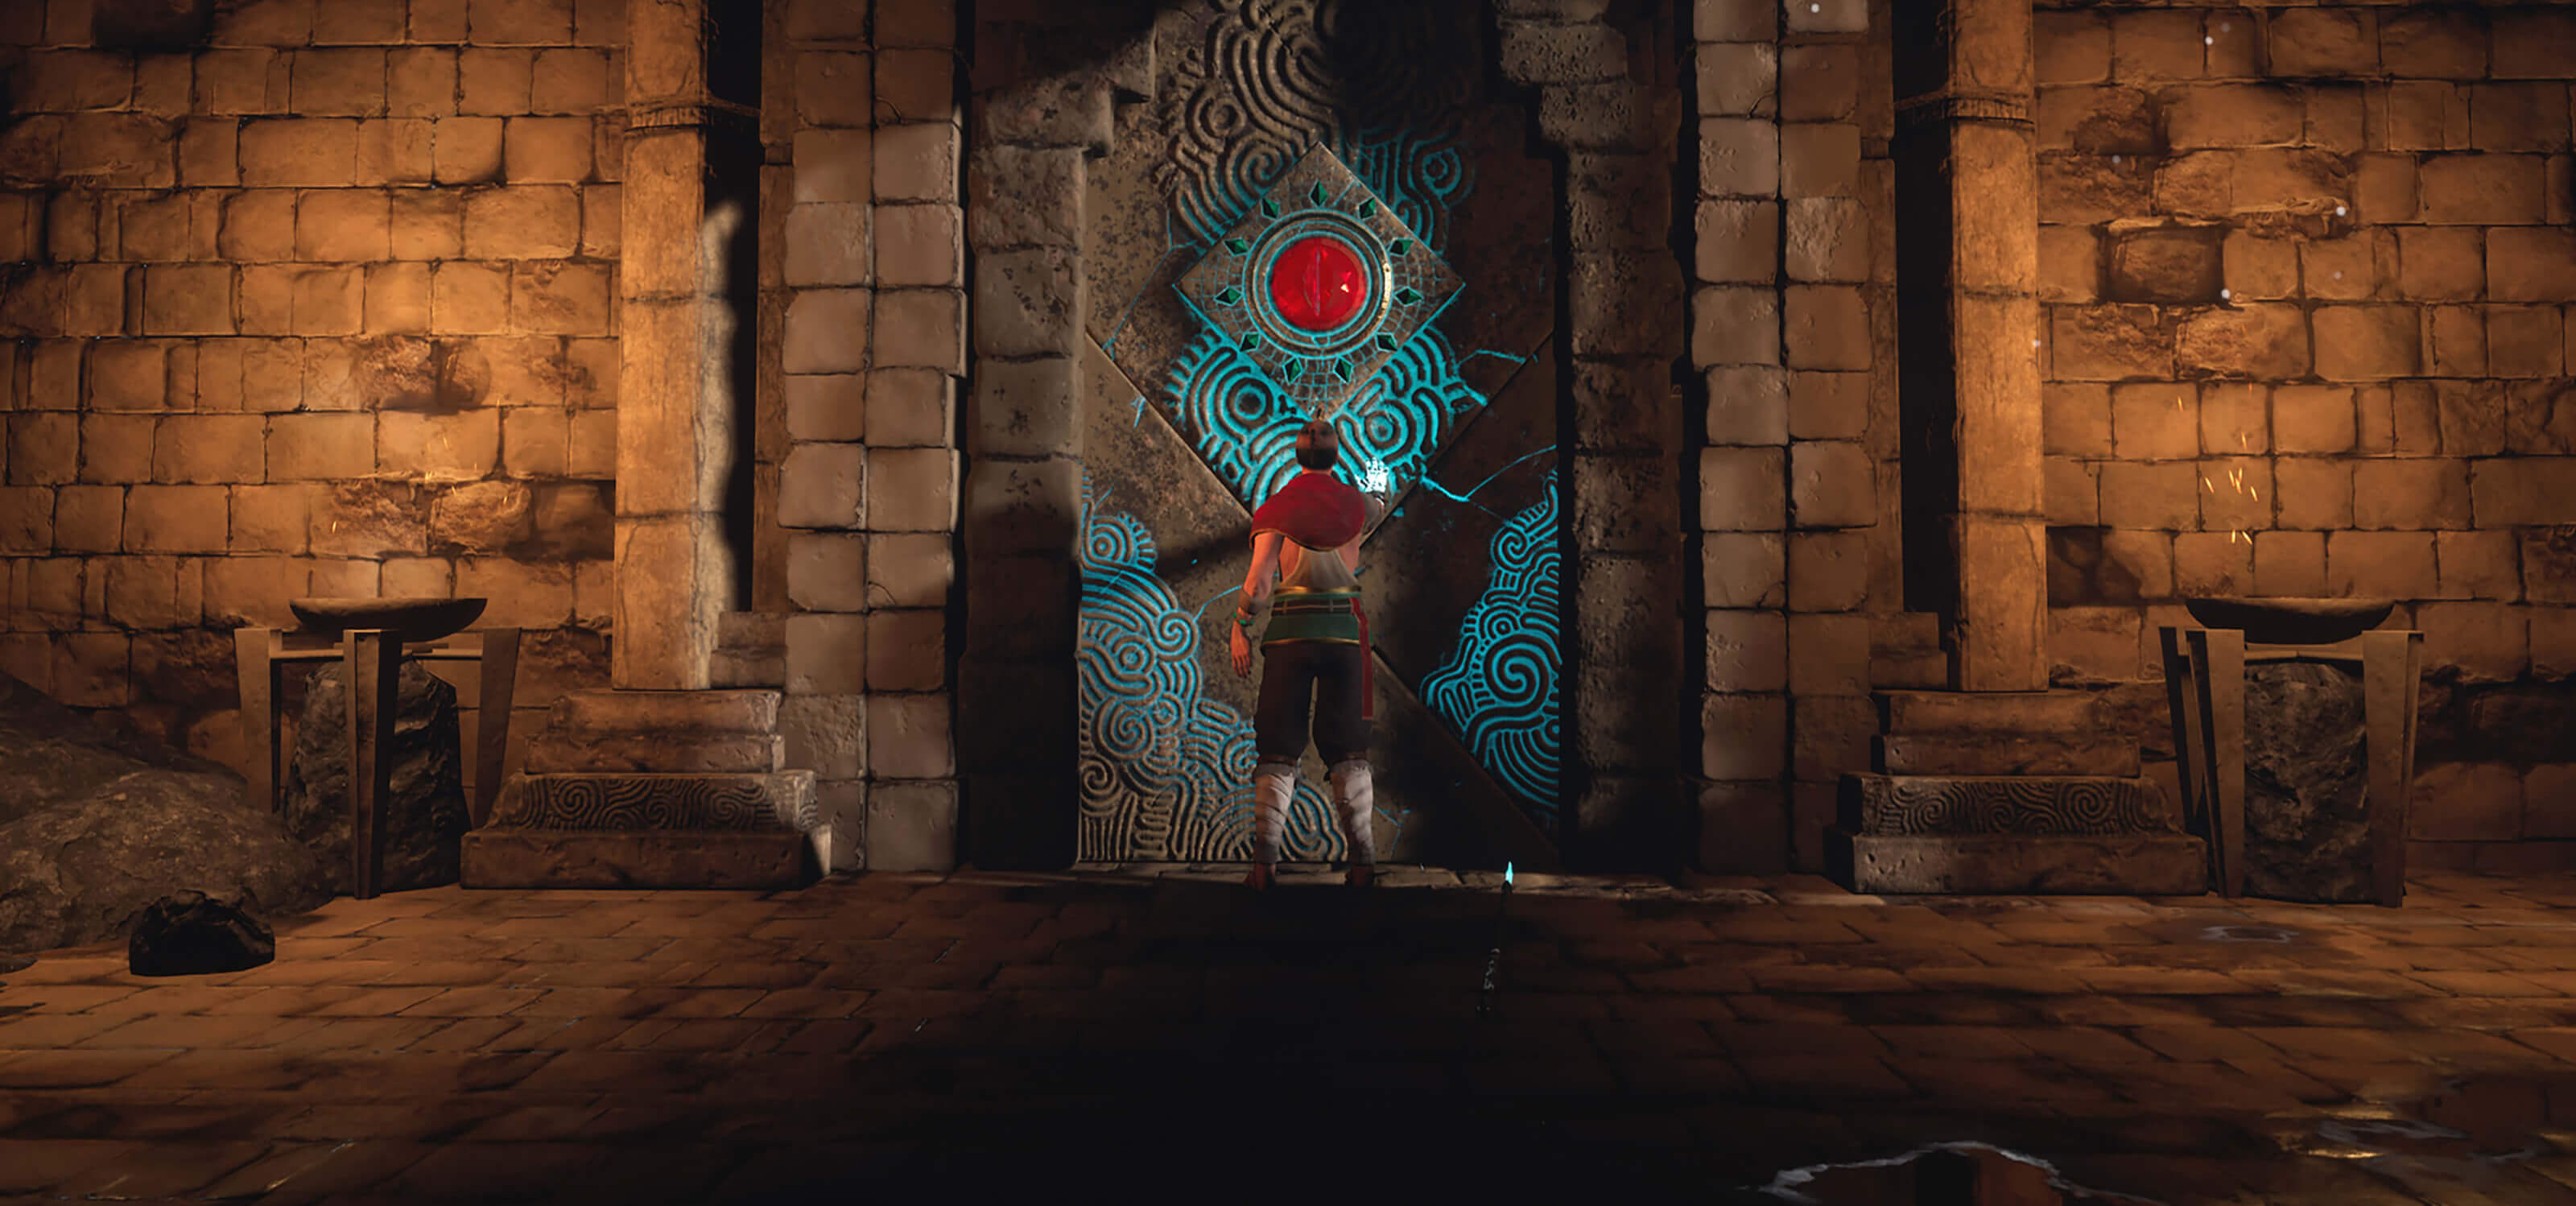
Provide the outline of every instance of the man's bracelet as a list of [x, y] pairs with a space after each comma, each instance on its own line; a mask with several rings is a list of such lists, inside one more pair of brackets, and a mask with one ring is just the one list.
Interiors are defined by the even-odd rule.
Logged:
[[1248, 629], [1255, 621], [1254, 617], [1238, 609], [1234, 617], [1234, 623], [1239, 628]]

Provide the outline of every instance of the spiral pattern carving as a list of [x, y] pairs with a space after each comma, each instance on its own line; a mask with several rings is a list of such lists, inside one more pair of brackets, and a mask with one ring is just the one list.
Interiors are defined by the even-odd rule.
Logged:
[[[1296, 407], [1275, 402], [1258, 367], [1220, 333], [1204, 330], [1183, 354], [1165, 399], [1176, 426], [1208, 465], [1249, 508], [1266, 499], [1298, 471], [1294, 458], [1295, 438], [1307, 415]], [[1485, 401], [1459, 374], [1458, 358], [1438, 332], [1426, 330], [1412, 338], [1331, 419], [1343, 440], [1346, 464], [1385, 463], [1395, 496], [1400, 497], [1424, 475], [1447, 439]]]
[[772, 779], [762, 776], [614, 775], [541, 775], [524, 777], [491, 819], [491, 824], [523, 828], [587, 830], [751, 830], [811, 827], [816, 818], [811, 798], [793, 799], [777, 790]]
[[[1078, 776], [1080, 787], [1079, 856], [1085, 859], [1242, 860], [1251, 856], [1250, 777], [1254, 761], [1252, 728], [1231, 706], [1203, 697], [1195, 624], [1152, 570], [1157, 553], [1152, 535], [1138, 518], [1106, 509], [1085, 474], [1082, 547], [1083, 588], [1078, 619]], [[1291, 859], [1325, 859], [1339, 857], [1343, 844], [1328, 801], [1317, 785], [1300, 781], [1291, 808], [1283, 847]]]
[[1540, 500], [1512, 517], [1491, 538], [1491, 572], [1486, 589], [1468, 615], [1458, 644], [1442, 667], [1423, 681], [1423, 699], [1461, 733], [1480, 761], [1551, 838], [1557, 833], [1560, 743], [1558, 594], [1557, 487], [1551, 475]]
[[1387, 4], [1384, 0], [1214, 0], [1214, 15], [1182, 49], [1172, 74], [1158, 89], [1160, 116], [1172, 139], [1171, 156], [1158, 170], [1157, 181], [1190, 236], [1211, 242], [1247, 212], [1260, 191], [1318, 142], [1331, 146], [1435, 248], [1446, 245], [1430, 210], [1444, 211], [1467, 188], [1467, 160], [1444, 142], [1378, 153], [1377, 173], [1359, 166], [1374, 144], [1419, 142], [1387, 132], [1398, 129], [1453, 130], [1460, 106], [1477, 84], [1470, 70], [1478, 58], [1447, 43], [1478, 37], [1472, 5]]
[[2136, 780], [2073, 778], [1982, 779], [1960, 778], [1872, 777], [1861, 782], [1863, 832], [1888, 835], [1957, 834], [2014, 834], [2068, 836], [2171, 832], [2174, 828], [2144, 784]]

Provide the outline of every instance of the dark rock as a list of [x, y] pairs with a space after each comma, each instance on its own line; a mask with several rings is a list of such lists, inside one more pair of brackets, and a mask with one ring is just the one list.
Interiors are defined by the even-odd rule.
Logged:
[[227, 902], [211, 899], [199, 891], [183, 890], [153, 902], [138, 919], [128, 944], [130, 972], [140, 976], [194, 975], [246, 970], [274, 960], [275, 936], [265, 923]]
[[2245, 700], [2246, 767], [2245, 842], [2247, 892], [2259, 896], [2300, 901], [2349, 902], [2375, 899], [2370, 839], [2364, 691], [2359, 674], [2335, 664], [2287, 660], [2248, 666]]
[[329, 901], [333, 883], [317, 859], [275, 817], [244, 805], [242, 781], [223, 766], [184, 754], [138, 733], [112, 714], [86, 720], [16, 679], [0, 674], [0, 951], [36, 951], [119, 939], [155, 899], [191, 886], [273, 916], [309, 910]]
[[0, 955], [0, 975], [21, 971], [35, 964], [36, 960], [33, 956], [18, 956]]
[[[392, 765], [391, 790], [384, 804], [383, 890], [399, 890], [455, 883], [460, 875], [459, 842], [469, 823], [461, 777], [461, 736], [454, 689], [416, 659], [401, 664], [397, 720], [387, 757]], [[286, 824], [323, 862], [344, 892], [350, 889], [350, 828], [346, 682], [342, 665], [334, 660], [313, 674], [305, 707], [296, 726], [296, 741], [283, 792]]]

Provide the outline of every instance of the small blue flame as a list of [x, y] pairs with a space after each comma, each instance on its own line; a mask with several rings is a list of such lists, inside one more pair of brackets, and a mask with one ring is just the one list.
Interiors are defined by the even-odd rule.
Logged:
[[1507, 886], [1513, 882], [1514, 875], [1513, 870], [1513, 864], [1507, 862], [1504, 881]]

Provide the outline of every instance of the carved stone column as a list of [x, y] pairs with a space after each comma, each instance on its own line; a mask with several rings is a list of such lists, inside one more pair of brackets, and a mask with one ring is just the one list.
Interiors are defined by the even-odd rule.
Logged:
[[727, 482], [751, 435], [737, 419], [750, 390], [756, 232], [757, 76], [711, 81], [710, 66], [759, 60], [733, 52], [757, 47], [758, 7], [709, 5], [703, 0], [656, 0], [628, 4], [627, 129], [623, 176], [616, 529], [611, 680], [615, 689], [568, 694], [531, 740], [525, 770], [505, 783], [487, 826], [466, 835], [463, 880], [471, 887], [780, 887], [800, 882], [812, 867], [805, 850], [830, 848], [818, 821], [814, 772], [785, 769], [776, 690], [709, 691], [719, 617], [735, 604], [734, 551], [725, 539]]
[[1953, 689], [1996, 692], [2046, 689], [2046, 586], [2037, 279], [2036, 176], [2032, 128], [2033, 50], [2030, 0], [1957, 0], [1896, 7], [1898, 127], [1894, 147], [1899, 191], [1899, 289], [1909, 608], [1941, 614]]

